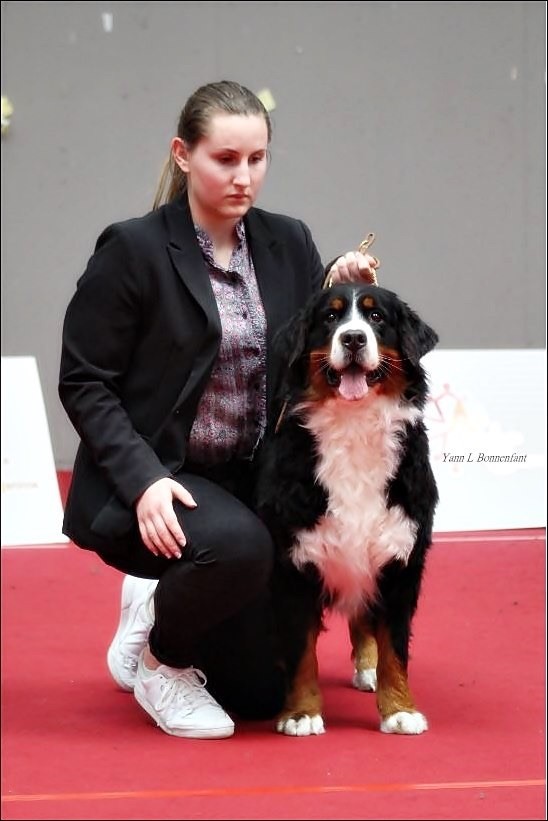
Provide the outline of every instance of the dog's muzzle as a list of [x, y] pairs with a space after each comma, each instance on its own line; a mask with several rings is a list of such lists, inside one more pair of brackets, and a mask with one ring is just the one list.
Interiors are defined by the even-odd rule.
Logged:
[[364, 321], [345, 325], [334, 337], [331, 350], [330, 365], [326, 375], [327, 382], [332, 388], [336, 388], [340, 397], [349, 401], [354, 401], [364, 398], [368, 392], [370, 386], [380, 378], [378, 371], [379, 360], [376, 340]]

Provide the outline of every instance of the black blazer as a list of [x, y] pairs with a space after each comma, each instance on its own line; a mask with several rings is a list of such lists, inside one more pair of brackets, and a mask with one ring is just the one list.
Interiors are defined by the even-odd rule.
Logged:
[[[68, 306], [64, 323], [59, 386], [59, 397], [81, 440], [76, 457], [62, 531], [79, 545], [99, 550], [129, 531], [135, 522], [133, 503], [154, 481], [179, 471], [184, 463], [186, 445], [199, 401], [217, 356], [221, 335], [221, 324], [207, 269], [194, 230], [186, 196], [144, 216], [109, 226], [99, 237], [94, 252]], [[272, 391], [280, 367], [271, 344], [275, 333], [321, 284], [324, 269], [306, 224], [295, 219], [252, 208], [244, 222], [267, 320], [267, 408], [272, 409]]]

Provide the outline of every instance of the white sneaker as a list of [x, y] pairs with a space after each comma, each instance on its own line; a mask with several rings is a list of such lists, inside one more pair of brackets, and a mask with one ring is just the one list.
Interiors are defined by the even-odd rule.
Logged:
[[121, 615], [118, 629], [107, 652], [107, 664], [112, 677], [121, 688], [129, 692], [133, 691], [139, 656], [147, 643], [149, 634], [154, 622], [154, 607], [153, 598], [158, 580], [144, 579], [126, 575], [123, 582], [121, 600]]
[[142, 707], [166, 733], [180, 737], [206, 739], [230, 737], [234, 732], [234, 723], [231, 719], [205, 688], [206, 678], [203, 672], [193, 667], [178, 670], [161, 664], [156, 670], [149, 670], [144, 666], [142, 654], [139, 660], [134, 691], [135, 698]]

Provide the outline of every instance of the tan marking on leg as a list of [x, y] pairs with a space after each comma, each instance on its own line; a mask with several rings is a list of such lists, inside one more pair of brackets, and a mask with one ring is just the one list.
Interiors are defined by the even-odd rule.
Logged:
[[322, 706], [322, 700], [318, 680], [318, 667], [316, 647], [319, 630], [314, 628], [308, 635], [306, 649], [300, 662], [290, 691], [287, 697], [285, 706], [278, 719], [284, 720], [291, 718], [298, 719], [304, 715], [312, 715], [321, 714]]
[[409, 689], [407, 670], [395, 654], [390, 637], [388, 629], [385, 625], [381, 625], [377, 630], [378, 661], [377, 666], [377, 704], [380, 715], [384, 719], [397, 712], [415, 712], [416, 708]]
[[378, 659], [377, 644], [373, 630], [366, 616], [362, 614], [349, 620], [349, 633], [352, 646], [351, 658], [357, 671], [376, 669]]

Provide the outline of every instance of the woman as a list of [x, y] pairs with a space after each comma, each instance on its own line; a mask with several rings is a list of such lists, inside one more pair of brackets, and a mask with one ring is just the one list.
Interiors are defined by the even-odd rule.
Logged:
[[[225, 81], [200, 87], [184, 105], [153, 211], [145, 216], [109, 226], [101, 235], [67, 310], [64, 324], [59, 390], [62, 403], [80, 437], [64, 519], [64, 531], [78, 546], [95, 551], [105, 562], [124, 573], [121, 620], [108, 654], [109, 670], [119, 685], [134, 692], [136, 700], [166, 733], [184, 737], [219, 738], [233, 735], [235, 725], [226, 710], [246, 718], [268, 718], [282, 709], [285, 691], [283, 671], [278, 668], [269, 619], [268, 583], [273, 557], [271, 536], [251, 508], [255, 460], [272, 406], [272, 390], [279, 366], [271, 344], [275, 331], [322, 285], [324, 269], [307, 227], [300, 221], [253, 207], [267, 172], [271, 125], [267, 110], [253, 93], [236, 83]], [[377, 262], [368, 255], [349, 253], [338, 259], [328, 274], [337, 280], [368, 275]], [[159, 205], [167, 187], [166, 204]]]

